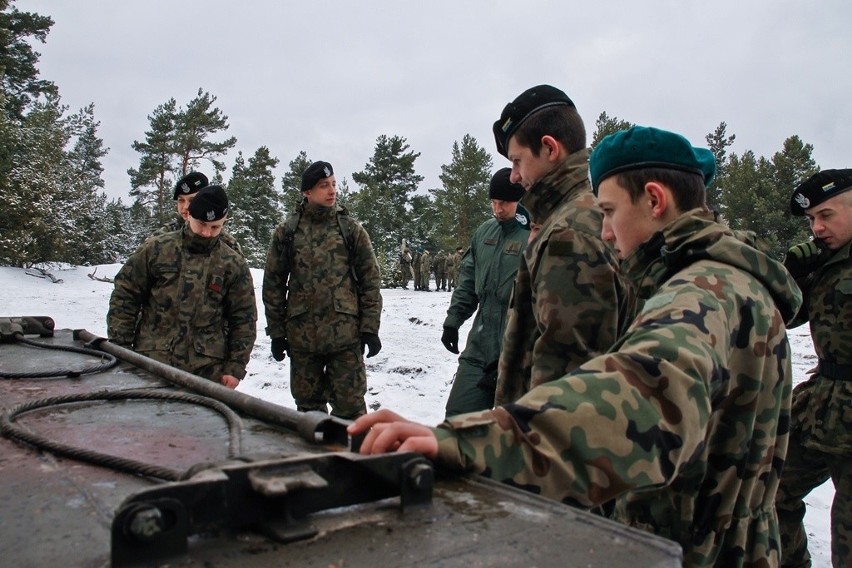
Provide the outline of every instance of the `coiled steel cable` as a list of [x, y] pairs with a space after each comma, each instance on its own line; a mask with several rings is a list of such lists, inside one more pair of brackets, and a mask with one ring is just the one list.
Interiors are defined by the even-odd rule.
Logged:
[[228, 459], [237, 459], [241, 454], [242, 421], [239, 416], [226, 405], [213, 399], [190, 393], [169, 392], [146, 389], [131, 389], [122, 391], [111, 391], [51, 397], [17, 405], [8, 412], [0, 416], [0, 431], [5, 436], [18, 442], [24, 442], [41, 449], [45, 449], [59, 455], [76, 459], [126, 472], [169, 481], [177, 481], [183, 479], [183, 472], [173, 469], [154, 465], [127, 458], [123, 458], [60, 443], [32, 432], [14, 423], [16, 419], [21, 414], [38, 409], [66, 404], [99, 400], [137, 400], [148, 399], [183, 402], [204, 405], [220, 413], [227, 421], [229, 432], [229, 444]]
[[72, 352], [93, 356], [105, 362], [98, 365], [88, 367], [78, 370], [40, 371], [36, 371], [27, 373], [11, 372], [0, 372], [0, 378], [10, 379], [17, 378], [25, 379], [36, 378], [65, 377], [75, 378], [85, 374], [97, 373], [111, 368], [118, 364], [117, 358], [111, 354], [98, 350], [80, 347], [71, 346], [55, 345], [33, 341], [25, 338], [23, 334], [17, 333], [13, 335], [17, 342], [40, 348]]

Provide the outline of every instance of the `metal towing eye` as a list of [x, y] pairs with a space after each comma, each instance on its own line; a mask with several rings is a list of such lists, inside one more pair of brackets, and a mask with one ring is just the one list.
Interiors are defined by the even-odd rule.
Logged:
[[303, 455], [269, 461], [225, 464], [201, 471], [186, 481], [164, 484], [131, 496], [119, 507], [113, 521], [111, 532], [111, 562], [116, 567], [145, 563], [185, 554], [188, 549], [188, 537], [197, 534], [252, 527], [281, 543], [313, 537], [318, 532], [307, 519], [308, 515], [318, 511], [399, 496], [402, 509], [414, 505], [431, 503], [434, 479], [434, 472], [431, 463], [419, 454], [407, 453], [366, 456], [349, 453], [328, 453], [317, 455]]

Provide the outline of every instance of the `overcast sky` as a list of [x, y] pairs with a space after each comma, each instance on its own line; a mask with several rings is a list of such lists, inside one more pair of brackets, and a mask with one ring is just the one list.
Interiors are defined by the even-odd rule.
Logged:
[[450, 163], [452, 143], [470, 134], [493, 155], [495, 169], [509, 164], [495, 150], [491, 128], [505, 104], [529, 87], [546, 82], [564, 90], [574, 100], [591, 136], [599, 113], [680, 132], [697, 145], [724, 120], [737, 139], [732, 151], [771, 157], [791, 134], [814, 146], [814, 158], [822, 168], [852, 167], [852, 32], [852, 3], [848, 1], [726, 0], [707, 1], [669, 0], [607, 2], [448, 0], [411, 1], [161, 0], [16, 0], [17, 9], [51, 16], [56, 21], [44, 45], [39, 44], [41, 77], [55, 82], [72, 113], [93, 102], [100, 135], [111, 151], [104, 161], [107, 195], [129, 201], [127, 168], [138, 167], [140, 155], [131, 149], [133, 140], [143, 140], [151, 112], [172, 97], [183, 107], [202, 88], [216, 96], [238, 146], [226, 159], [229, 170], [238, 149], [248, 158], [263, 144], [280, 160], [275, 184], [301, 149], [312, 159], [332, 162], [339, 181], [360, 170], [370, 161], [378, 135], [401, 135], [420, 156], [415, 165], [423, 190], [440, 186], [441, 166]]

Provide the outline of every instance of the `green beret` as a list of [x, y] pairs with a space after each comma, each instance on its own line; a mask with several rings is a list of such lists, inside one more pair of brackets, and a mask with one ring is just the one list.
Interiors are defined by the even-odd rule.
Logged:
[[508, 142], [512, 135], [523, 122], [533, 114], [543, 109], [555, 106], [563, 106], [576, 107], [570, 98], [561, 90], [549, 85], [540, 85], [526, 90], [513, 101], [507, 104], [504, 108], [499, 119], [493, 125], [493, 131], [498, 152], [505, 157], [507, 157]]
[[816, 173], [801, 184], [794, 190], [790, 204], [790, 211], [795, 216], [805, 216], [805, 210], [815, 206], [839, 194], [852, 189], [852, 169], [828, 169]]
[[596, 194], [600, 183], [606, 177], [630, 170], [649, 168], [669, 168], [698, 174], [703, 177], [705, 185], [709, 185], [715, 175], [716, 167], [715, 158], [712, 152], [704, 148], [694, 148], [687, 139], [678, 134], [650, 127], [636, 126], [607, 136], [598, 143], [590, 156], [589, 167], [593, 189]]

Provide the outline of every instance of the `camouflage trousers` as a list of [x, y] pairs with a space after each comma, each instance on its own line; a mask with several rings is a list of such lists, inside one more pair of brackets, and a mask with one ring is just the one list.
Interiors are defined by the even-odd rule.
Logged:
[[807, 536], [803, 522], [806, 510], [804, 499], [812, 490], [831, 479], [835, 485], [835, 495], [831, 509], [831, 539], [832, 565], [836, 568], [852, 566], [852, 473], [852, 457], [830, 454], [803, 447], [799, 439], [801, 431], [794, 428], [790, 436], [789, 447], [776, 500], [781, 535], [782, 555], [781, 559], [783, 567], [807, 568], [811, 566], [811, 559], [808, 549]]
[[485, 365], [480, 362], [462, 357], [459, 361], [459, 366], [453, 382], [446, 406], [446, 418], [461, 414], [491, 409], [494, 405], [494, 391], [481, 388], [476, 385], [482, 377]]
[[319, 353], [292, 351], [290, 365], [291, 391], [299, 411], [317, 411], [327, 412], [330, 404], [332, 415], [346, 419], [353, 419], [366, 413], [365, 395], [367, 386], [362, 346], [355, 346], [331, 353]]

